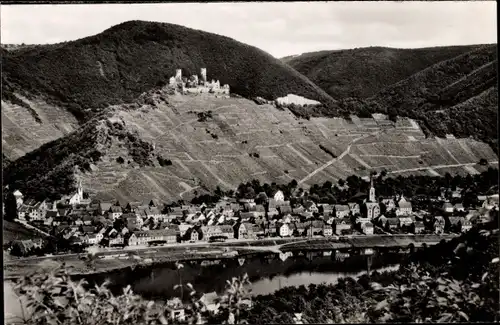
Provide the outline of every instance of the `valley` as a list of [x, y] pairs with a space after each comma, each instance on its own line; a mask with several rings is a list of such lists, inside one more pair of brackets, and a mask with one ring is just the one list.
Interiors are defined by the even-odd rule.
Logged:
[[[149, 199], [168, 200], [188, 199], [198, 194], [214, 190], [217, 185], [226, 190], [234, 189], [241, 183], [255, 178], [262, 182], [286, 183], [294, 179], [303, 187], [321, 183], [326, 179], [333, 180], [343, 179], [352, 174], [367, 176], [372, 171], [385, 170], [393, 176], [415, 174], [441, 176], [448, 172], [464, 174], [473, 171], [481, 172], [488, 168], [477, 163], [483, 157], [491, 164], [497, 164], [497, 157], [488, 145], [471, 139], [437, 138], [426, 138], [417, 124], [411, 120], [403, 118], [394, 123], [382, 118], [373, 119], [352, 117], [351, 120], [322, 118], [298, 119], [288, 109], [280, 110], [268, 104], [260, 105], [243, 98], [215, 98], [209, 95], [183, 96], [178, 94], [168, 97], [168, 102], [159, 102], [152, 106], [145, 105], [138, 109], [122, 109], [114, 108], [108, 119], [114, 123], [121, 123], [125, 129], [154, 146], [154, 153], [171, 160], [172, 165], [162, 167], [156, 162], [154, 166], [136, 167], [129, 156], [125, 147], [117, 141], [113, 142], [98, 162], [91, 165], [92, 172], [78, 172], [86, 191], [103, 200], [114, 198], [124, 202]], [[201, 122], [196, 114], [210, 111], [213, 117]], [[116, 161], [121, 156], [126, 162], [121, 164]], [[320, 147], [327, 149], [334, 157]]]

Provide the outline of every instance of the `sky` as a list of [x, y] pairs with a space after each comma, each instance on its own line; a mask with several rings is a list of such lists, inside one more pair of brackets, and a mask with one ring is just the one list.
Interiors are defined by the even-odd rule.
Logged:
[[43, 44], [74, 40], [99, 33], [112, 26], [128, 20], [141, 20], [173, 23], [230, 37], [261, 49], [278, 58], [285, 56], [323, 50], [349, 49], [361, 47], [380, 46], [407, 48], [488, 43], [497, 43], [496, 22], [496, 1], [483, 1], [389, 2], [294, 2], [268, 3], [264, 2], [236, 3], [89, 4], [62, 5], [1, 5], [1, 44]]

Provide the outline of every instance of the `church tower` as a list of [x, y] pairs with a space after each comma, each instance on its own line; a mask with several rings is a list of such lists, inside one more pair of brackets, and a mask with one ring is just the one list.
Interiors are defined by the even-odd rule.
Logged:
[[81, 179], [80, 180], [79, 178], [78, 183], [77, 193], [80, 201], [83, 200], [83, 189]]
[[205, 68], [201, 68], [200, 75], [201, 73], [201, 79], [203, 86], [206, 83], [207, 79], [207, 69]]
[[178, 82], [182, 82], [182, 70], [180, 69], [176, 69], [175, 81], [176, 80]]
[[369, 202], [376, 202], [375, 191], [375, 189], [373, 185], [373, 178], [371, 175], [370, 180], [370, 185], [369, 198]]

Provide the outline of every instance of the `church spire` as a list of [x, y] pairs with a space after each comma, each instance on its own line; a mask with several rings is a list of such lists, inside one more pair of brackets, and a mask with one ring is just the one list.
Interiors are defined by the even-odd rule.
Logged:
[[370, 185], [369, 198], [369, 202], [376, 202], [375, 194], [375, 190], [373, 182], [373, 175], [371, 175], [370, 178]]

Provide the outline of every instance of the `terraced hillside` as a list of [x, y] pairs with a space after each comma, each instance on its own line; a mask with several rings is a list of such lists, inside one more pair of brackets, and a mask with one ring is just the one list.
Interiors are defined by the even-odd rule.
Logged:
[[172, 24], [138, 21], [129, 21], [112, 27], [99, 34], [74, 41], [56, 44], [22, 48], [12, 51], [2, 50], [2, 94], [11, 99], [14, 93], [46, 95], [53, 102], [68, 109], [80, 120], [86, 121], [100, 111], [110, 105], [132, 102], [142, 93], [167, 84], [178, 68], [183, 69], [184, 77], [200, 72], [200, 68], [207, 67], [208, 79], [219, 79], [222, 84], [229, 84], [233, 93], [247, 97], [258, 96], [272, 100], [289, 94], [294, 94], [325, 103], [334, 102], [332, 98], [300, 73], [264, 51], [229, 38]]
[[[104, 199], [114, 197], [124, 201], [155, 198], [161, 200], [188, 198], [196, 191], [212, 190], [218, 185], [224, 189], [234, 189], [242, 182], [257, 178], [262, 182], [288, 182], [294, 178], [304, 187], [327, 180], [343, 179], [352, 174], [367, 175], [370, 171], [384, 169], [395, 175], [408, 173], [443, 174], [447, 168], [455, 168], [457, 172], [481, 171], [486, 167], [477, 165], [481, 157], [493, 164], [497, 164], [497, 158], [488, 145], [471, 139], [426, 139], [418, 125], [413, 120], [401, 119], [394, 123], [379, 115], [374, 118], [330, 119], [324, 118], [298, 119], [288, 109], [280, 110], [269, 104], [260, 105], [243, 98], [214, 98], [207, 94], [189, 96], [172, 95], [167, 98], [168, 103], [156, 97], [154, 106], [144, 105], [135, 108], [120, 106], [99, 121], [102, 134], [111, 134], [110, 130], [118, 128], [134, 138], [134, 143], [141, 141], [148, 147], [146, 163], [141, 166], [135, 162], [129, 145], [114, 135], [99, 142], [101, 155], [86, 168], [80, 168], [78, 172], [83, 181], [84, 188]], [[43, 178], [36, 169], [23, 168], [23, 172], [8, 177], [20, 187]], [[64, 151], [66, 147], [77, 148], [74, 137], [71, 141], [57, 140], [57, 152]], [[51, 169], [64, 164], [66, 172], [74, 161], [62, 157]], [[41, 150], [37, 155], [27, 155], [22, 162], [26, 167], [42, 154]], [[50, 177], [30, 188], [46, 188]], [[158, 156], [172, 161], [171, 165], [160, 166]], [[44, 150], [56, 151], [49, 144]], [[44, 165], [44, 158], [38, 158], [40, 163]], [[92, 147], [92, 142], [85, 146]]]
[[334, 98], [339, 99], [348, 97], [367, 98], [374, 95], [385, 88], [406, 78], [438, 62], [452, 58], [470, 51], [479, 46], [472, 45], [470, 46], [457, 46], [411, 49], [399, 49], [383, 47], [371, 47], [346, 50], [324, 51], [314, 52], [282, 58], [283, 61], [307, 77]]
[[1, 112], [2, 126], [2, 146], [3, 154], [11, 160], [16, 159], [46, 143], [57, 139], [66, 135], [75, 130], [78, 126], [78, 122], [72, 114], [61, 108], [47, 103], [39, 98], [28, 99], [16, 93], [14, 102], [1, 100], [2, 108]]

